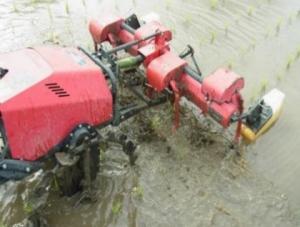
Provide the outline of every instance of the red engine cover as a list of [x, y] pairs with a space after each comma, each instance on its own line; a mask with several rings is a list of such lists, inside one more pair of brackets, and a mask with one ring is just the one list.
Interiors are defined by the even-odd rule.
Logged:
[[0, 55], [0, 59], [1, 67], [7, 68], [10, 71], [0, 81], [0, 105], [1, 117], [5, 128], [12, 157], [15, 159], [30, 160], [35, 160], [45, 155], [52, 148], [64, 139], [77, 124], [86, 123], [93, 125], [98, 125], [112, 120], [112, 96], [102, 71], [87, 57], [77, 49], [70, 48], [46, 47], [33, 49], [27, 49], [15, 52]]

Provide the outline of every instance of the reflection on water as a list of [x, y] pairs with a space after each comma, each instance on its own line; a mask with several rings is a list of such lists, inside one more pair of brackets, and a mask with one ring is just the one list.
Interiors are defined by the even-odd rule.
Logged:
[[[225, 226], [257, 226], [261, 223], [272, 223], [272, 217], [279, 217], [283, 220], [277, 226], [287, 226], [292, 223], [292, 216], [287, 215], [287, 206], [284, 194], [288, 196], [293, 212], [300, 221], [300, 215], [297, 211], [300, 206], [300, 185], [296, 180], [300, 173], [300, 155], [299, 148], [300, 120], [299, 93], [300, 79], [298, 75], [300, 67], [300, 2], [296, 0], [262, 0], [249, 1], [227, 0], [206, 1], [188, 0], [161, 1], [121, 0], [6, 0], [0, 2], [0, 30], [1, 34], [0, 51], [6, 51], [44, 43], [60, 43], [66, 45], [79, 45], [91, 48], [91, 39], [87, 30], [88, 19], [92, 17], [96, 18], [107, 11], [126, 16], [134, 12], [141, 15], [154, 11], [160, 14], [163, 22], [173, 30], [175, 38], [172, 44], [174, 49], [179, 52], [188, 44], [194, 46], [204, 75], [208, 74], [221, 65], [231, 67], [246, 78], [246, 86], [244, 93], [247, 103], [259, 96], [265, 86], [270, 89], [276, 86], [283, 90], [287, 96], [283, 116], [273, 129], [247, 151], [247, 167], [252, 174], [234, 180], [228, 178], [228, 173], [222, 173], [223, 155], [194, 151], [184, 139], [184, 134], [175, 143], [192, 156], [183, 160], [177, 159], [162, 152], [173, 141], [141, 143], [142, 154], [137, 169], [132, 169], [123, 166], [125, 161], [112, 159], [103, 166], [99, 184], [99, 198], [96, 204], [83, 206], [78, 209], [70, 209], [73, 200], [58, 198], [54, 195], [50, 196], [47, 216], [52, 226], [147, 226], [151, 223], [156, 226], [220, 226], [220, 222]], [[24, 217], [21, 194], [24, 189], [22, 185], [10, 184], [0, 188], [0, 212], [4, 222], [10, 224], [18, 222]], [[132, 188], [143, 188], [143, 199], [137, 199], [132, 192]], [[257, 174], [274, 183], [277, 193], [266, 181], [251, 179]], [[280, 204], [278, 210], [269, 208]], [[259, 210], [262, 216], [256, 216]]]

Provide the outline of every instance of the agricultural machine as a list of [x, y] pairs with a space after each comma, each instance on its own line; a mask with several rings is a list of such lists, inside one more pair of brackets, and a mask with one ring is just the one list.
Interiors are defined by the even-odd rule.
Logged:
[[[244, 85], [244, 78], [229, 69], [221, 68], [204, 78], [195, 59], [193, 47], [189, 46], [180, 54], [173, 52], [170, 47], [173, 32], [156, 20], [139, 20], [135, 14], [125, 19], [111, 15], [106, 15], [100, 21], [92, 20], [88, 26], [94, 42], [95, 51], [91, 53], [82, 48], [72, 48], [53, 46], [42, 46], [0, 54], [0, 122], [1, 140], [0, 163], [0, 181], [19, 180], [42, 168], [48, 159], [55, 159], [58, 166], [77, 167], [78, 172], [75, 177], [67, 176], [72, 186], [81, 187], [95, 178], [99, 162], [99, 142], [105, 139], [111, 140], [121, 144], [131, 163], [135, 161], [135, 144], [124, 135], [110, 135], [108, 139], [100, 135], [101, 129], [109, 125], [115, 126], [146, 109], [168, 102], [172, 102], [174, 113], [174, 130], [179, 126], [180, 116], [180, 101], [183, 97], [195, 104], [205, 116], [209, 116], [225, 128], [236, 123], [236, 134], [234, 139], [237, 143], [241, 136], [251, 142], [269, 128], [279, 115], [284, 95], [276, 89], [261, 99], [245, 112], [240, 92]], [[121, 85], [131, 91], [133, 99], [125, 105], [120, 102], [119, 88]], [[192, 65], [188, 64], [187, 57], [191, 58]]]

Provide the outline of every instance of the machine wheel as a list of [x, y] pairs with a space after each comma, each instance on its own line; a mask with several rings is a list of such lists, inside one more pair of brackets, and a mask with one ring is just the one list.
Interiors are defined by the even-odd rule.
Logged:
[[74, 165], [70, 166], [63, 166], [59, 169], [56, 180], [58, 181], [59, 188], [63, 195], [67, 196], [71, 196], [78, 192], [82, 191], [91, 186], [86, 184], [91, 184], [96, 178], [99, 167], [99, 163], [100, 159], [99, 155], [99, 148], [98, 144], [94, 144], [96, 145], [92, 145], [90, 149], [82, 152], [80, 155], [79, 159]]

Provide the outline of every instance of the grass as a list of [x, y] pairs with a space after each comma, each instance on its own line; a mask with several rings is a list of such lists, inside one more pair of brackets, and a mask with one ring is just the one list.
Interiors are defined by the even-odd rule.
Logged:
[[115, 201], [114, 203], [113, 201], [112, 209], [112, 213], [115, 215], [119, 214], [122, 208], [122, 203], [119, 201]]
[[216, 32], [212, 31], [211, 34], [210, 43], [213, 44], [215, 42], [216, 38]]
[[219, 0], [210, 0], [210, 7], [213, 11], [214, 10], [218, 7], [219, 3]]
[[278, 73], [276, 77], [277, 81], [282, 81], [283, 77], [283, 74], [282, 73]]
[[13, 6], [13, 12], [18, 13], [19, 11], [19, 10], [16, 3], [14, 1]]
[[50, 5], [48, 5], [47, 8], [48, 14], [51, 21], [52, 23], [53, 21], [53, 15], [52, 10]]
[[135, 196], [141, 199], [141, 197], [142, 199], [144, 195], [144, 191], [142, 187], [140, 186], [135, 186], [137, 187], [133, 187], [132, 192], [134, 195]]
[[280, 31], [282, 25], [283, 19], [284, 18], [280, 17], [277, 22], [276, 27], [276, 33], [278, 34]]
[[249, 6], [249, 7], [247, 11], [248, 16], [253, 16], [254, 8], [254, 6]]
[[171, 6], [171, 0], [166, 0], [165, 3], [165, 8], [168, 10], [170, 10]]
[[227, 68], [231, 70], [233, 69], [234, 62], [231, 60], [227, 63]]
[[293, 55], [290, 55], [288, 58], [286, 65], [286, 69], [289, 70], [292, 64], [294, 63], [295, 59]]
[[30, 202], [25, 202], [24, 200], [23, 207], [23, 211], [27, 214], [29, 214], [33, 212], [33, 209], [32, 204], [28, 203]]
[[192, 16], [189, 14], [185, 16], [184, 19], [184, 25], [186, 26], [190, 26], [192, 22]]
[[70, 13], [70, 11], [68, 1], [66, 1], [65, 6], [65, 11], [68, 16]]
[[267, 79], [263, 79], [260, 84], [260, 86], [259, 90], [261, 94], [266, 92], [267, 88], [269, 84], [269, 81]]
[[229, 29], [229, 24], [227, 22], [224, 27], [226, 37], [228, 35]]
[[296, 59], [299, 59], [300, 55], [300, 46], [299, 46], [296, 53]]

